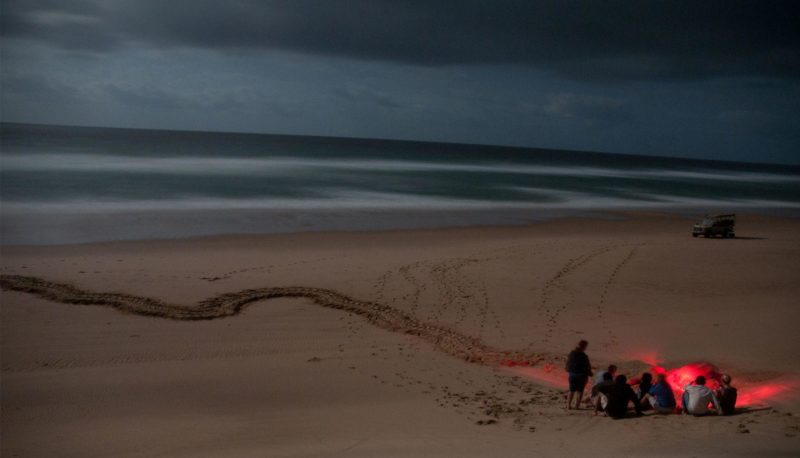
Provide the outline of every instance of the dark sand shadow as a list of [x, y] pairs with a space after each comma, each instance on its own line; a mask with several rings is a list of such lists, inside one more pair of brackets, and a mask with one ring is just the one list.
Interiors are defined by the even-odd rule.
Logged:
[[605, 418], [617, 421], [620, 420], [634, 420], [652, 417], [662, 417], [666, 418], [678, 416], [679, 417], [686, 416], [700, 419], [705, 418], [713, 418], [734, 417], [751, 414], [757, 412], [774, 410], [771, 406], [753, 408], [749, 407], [737, 407], [733, 413], [729, 415], [717, 415], [712, 412], [706, 415], [693, 416], [682, 413], [659, 413], [652, 410], [646, 410], [642, 416], [636, 416], [633, 411], [629, 411], [624, 417], [618, 418], [612, 418], [605, 415], [602, 412], [598, 414], [598, 418]]
[[738, 236], [729, 238], [721, 237], [711, 237], [707, 238], [700, 236], [699, 239], [710, 240], [734, 241], [740, 240], [743, 241], [765, 240], [769, 239], [765, 237], [748, 237]]
[[761, 411], [766, 411], [773, 410], [773, 408], [768, 406], [764, 407], [753, 408], [747, 407], [737, 407], [733, 413], [726, 416], [731, 417], [748, 414]]

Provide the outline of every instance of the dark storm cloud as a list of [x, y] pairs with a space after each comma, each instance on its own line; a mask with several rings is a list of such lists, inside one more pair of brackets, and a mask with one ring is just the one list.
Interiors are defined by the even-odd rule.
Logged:
[[529, 65], [588, 80], [700, 78], [718, 76], [757, 76], [800, 77], [800, 1], [568, 1], [390, 1], [372, 0], [216, 1], [163, 1], [129, 0], [95, 2], [84, 0], [38, 1], [14, 0], [3, 2], [2, 31], [5, 36], [37, 40], [62, 48], [103, 52], [130, 45], [161, 48], [182, 47], [223, 50], [280, 50], [367, 60], [394, 61], [427, 66], [503, 63]]
[[189, 109], [204, 108], [204, 106], [196, 100], [189, 99], [164, 90], [158, 87], [149, 86], [131, 87], [111, 83], [105, 85], [102, 89], [107, 95], [117, 102], [133, 107], [139, 107], [161, 109]]

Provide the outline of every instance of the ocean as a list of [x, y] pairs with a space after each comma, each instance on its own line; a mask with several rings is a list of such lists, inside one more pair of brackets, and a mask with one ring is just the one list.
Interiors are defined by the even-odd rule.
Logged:
[[753, 211], [799, 212], [800, 206], [800, 167], [524, 148], [382, 140], [226, 133], [53, 126], [2, 123], [0, 129], [0, 243], [7, 245], [80, 243], [112, 240], [324, 230], [363, 230], [453, 226], [520, 224], [563, 215], [597, 214], [609, 210], [660, 209], [702, 214], [710, 212]]

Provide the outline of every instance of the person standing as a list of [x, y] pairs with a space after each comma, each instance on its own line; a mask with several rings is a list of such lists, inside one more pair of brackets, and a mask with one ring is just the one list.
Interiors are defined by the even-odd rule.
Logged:
[[592, 373], [590, 362], [588, 357], [585, 352], [588, 345], [587, 340], [581, 340], [575, 349], [569, 353], [566, 365], [566, 370], [568, 374], [569, 388], [569, 392], [567, 398], [567, 410], [572, 409], [572, 401], [575, 397], [575, 409], [579, 409], [585, 387]]

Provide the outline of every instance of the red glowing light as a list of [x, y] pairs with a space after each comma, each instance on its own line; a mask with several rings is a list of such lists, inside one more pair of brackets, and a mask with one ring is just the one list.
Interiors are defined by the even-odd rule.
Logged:
[[790, 398], [797, 398], [798, 394], [798, 388], [800, 388], [800, 382], [796, 379], [782, 378], [748, 386], [747, 389], [739, 389], [738, 405], [745, 406], [750, 406], [765, 405], [769, 401], [783, 400]]
[[712, 364], [705, 362], [698, 362], [689, 364], [673, 369], [667, 370], [659, 366], [655, 366], [651, 369], [655, 374], [664, 373], [667, 382], [676, 394], [681, 394], [686, 386], [694, 382], [698, 376], [704, 376], [707, 381], [706, 385], [713, 390], [718, 384], [718, 380], [720, 376], [717, 368]]
[[[751, 382], [747, 380], [734, 380], [734, 384], [738, 389], [737, 407], [745, 407], [762, 406], [772, 402], [780, 401], [792, 397], [797, 397], [800, 386], [800, 381], [795, 378], [784, 378], [760, 382]], [[679, 404], [685, 387], [693, 382], [698, 376], [703, 375], [706, 379], [706, 386], [713, 390], [720, 386], [721, 375], [716, 366], [707, 362], [698, 362], [689, 364], [673, 369], [668, 370], [659, 366], [652, 366], [651, 371], [655, 374], [664, 373], [667, 381], [675, 394]]]
[[527, 361], [516, 361], [512, 360], [508, 359], [510, 360], [505, 360], [501, 361], [501, 366], [512, 367], [521, 366], [526, 367], [531, 365], [531, 363]]
[[651, 366], [657, 366], [661, 360], [659, 355], [656, 351], [634, 350], [629, 351], [625, 352], [625, 359], [640, 361], [645, 363]]
[[[738, 388], [737, 407], [750, 407], [767, 405], [787, 400], [800, 398], [800, 377], [787, 377], [763, 381], [752, 381], [735, 377], [733, 385]], [[721, 374], [716, 366], [707, 362], [695, 362], [671, 369], [656, 365], [652, 365], [650, 371], [653, 375], [664, 374], [667, 382], [675, 394], [676, 400], [680, 403], [684, 388], [695, 381], [700, 374], [706, 378], [706, 386], [713, 390], [719, 387]], [[507, 366], [508, 370], [518, 375], [531, 379], [548, 386], [563, 388], [566, 383], [566, 374], [559, 370], [553, 370], [554, 366], [547, 364], [543, 366], [535, 365], [520, 361], [507, 360], [502, 362], [502, 366]]]

